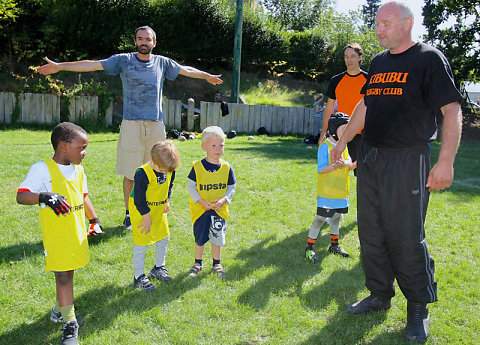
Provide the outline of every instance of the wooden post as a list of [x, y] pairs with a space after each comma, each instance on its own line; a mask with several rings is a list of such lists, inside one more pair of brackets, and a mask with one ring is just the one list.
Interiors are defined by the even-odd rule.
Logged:
[[194, 110], [195, 102], [193, 98], [190, 98], [186, 101], [188, 102], [187, 115], [187, 131], [193, 131], [194, 129]]
[[105, 112], [105, 125], [110, 126], [112, 125], [113, 119], [113, 100], [111, 100], [109, 105]]

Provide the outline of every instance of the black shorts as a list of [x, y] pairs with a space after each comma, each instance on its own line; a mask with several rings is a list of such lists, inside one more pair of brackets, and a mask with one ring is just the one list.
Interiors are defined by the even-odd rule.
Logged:
[[335, 213], [345, 214], [348, 213], [348, 207], [336, 209], [330, 209], [319, 207], [317, 207], [317, 215], [320, 216], [327, 218], [331, 218], [333, 217]]
[[212, 243], [218, 246], [225, 246], [226, 220], [221, 217], [213, 210], [208, 210], [201, 215], [195, 222], [193, 226], [193, 230], [195, 238], [195, 243], [200, 246], [202, 246], [210, 240]]

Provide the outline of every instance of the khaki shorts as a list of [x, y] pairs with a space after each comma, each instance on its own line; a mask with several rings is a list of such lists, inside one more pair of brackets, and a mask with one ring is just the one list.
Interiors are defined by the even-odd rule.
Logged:
[[143, 121], [123, 120], [121, 124], [120, 133], [117, 147], [116, 174], [124, 176], [133, 181], [136, 169], [150, 159], [150, 153], [151, 149], [155, 143], [166, 139], [165, 129], [163, 121]]

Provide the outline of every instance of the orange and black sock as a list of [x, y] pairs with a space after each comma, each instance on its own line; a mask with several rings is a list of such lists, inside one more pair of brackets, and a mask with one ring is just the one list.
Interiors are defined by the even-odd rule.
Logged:
[[313, 247], [315, 243], [316, 239], [311, 239], [313, 238], [308, 237], [306, 250], [313, 250]]
[[339, 241], [339, 235], [330, 234], [331, 240], [331, 244], [333, 245], [337, 245], [339, 244], [338, 239]]

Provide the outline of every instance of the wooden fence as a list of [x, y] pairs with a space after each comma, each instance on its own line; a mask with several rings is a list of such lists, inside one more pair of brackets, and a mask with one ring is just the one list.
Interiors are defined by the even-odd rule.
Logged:
[[[268, 132], [279, 134], [296, 134], [307, 135], [313, 132], [313, 108], [283, 107], [260, 105], [252, 105], [228, 103], [229, 114], [223, 117], [220, 107], [220, 103], [206, 102], [201, 101], [199, 115], [195, 115], [194, 101], [190, 99], [188, 103], [186, 114], [182, 109], [182, 101], [164, 99], [162, 105], [165, 126], [169, 128], [181, 129], [190, 131], [194, 130], [195, 119], [199, 116], [200, 130], [208, 126], [215, 125], [220, 127], [226, 132], [233, 130], [239, 133], [256, 133], [260, 127], [264, 127]], [[12, 93], [0, 93], [0, 123], [11, 123], [14, 110], [18, 97], [19, 114], [18, 121], [24, 123], [54, 124], [60, 122], [60, 110], [62, 99], [58, 95], [28, 93], [16, 95]], [[69, 98], [69, 121], [78, 122], [81, 118], [98, 116], [98, 96], [75, 96]], [[105, 113], [105, 124], [112, 125], [113, 102]], [[182, 116], [184, 121], [182, 127]]]

